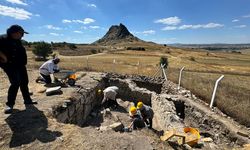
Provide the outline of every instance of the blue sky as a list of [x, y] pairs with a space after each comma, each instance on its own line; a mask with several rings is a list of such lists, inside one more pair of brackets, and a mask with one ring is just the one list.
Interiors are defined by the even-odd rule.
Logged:
[[195, 43], [199, 44], [204, 43], [250, 43], [250, 0], [0, 0], [0, 33], [5, 33], [7, 28], [13, 24], [18, 24], [23, 26], [31, 34], [25, 35], [24, 39], [28, 41], [39, 41], [56, 42], [63, 41], [77, 43], [90, 43], [95, 41], [103, 36], [111, 25], [116, 25], [122, 23], [136, 36], [144, 40], [167, 44], [172, 43]]

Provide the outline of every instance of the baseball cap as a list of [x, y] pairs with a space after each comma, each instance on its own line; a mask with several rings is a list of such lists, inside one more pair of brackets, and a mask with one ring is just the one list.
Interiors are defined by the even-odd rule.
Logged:
[[7, 29], [7, 33], [9, 34], [18, 32], [22, 32], [26, 34], [30, 34], [24, 30], [21, 26], [17, 25], [13, 25], [11, 26]]

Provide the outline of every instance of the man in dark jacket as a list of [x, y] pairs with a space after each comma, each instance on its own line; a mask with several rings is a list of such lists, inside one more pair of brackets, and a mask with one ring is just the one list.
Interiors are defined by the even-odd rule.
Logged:
[[12, 113], [13, 107], [15, 104], [15, 102], [19, 86], [24, 100], [24, 104], [37, 104], [37, 102], [33, 102], [30, 96], [29, 90], [28, 87], [28, 77], [26, 68], [27, 60], [27, 56], [26, 51], [21, 42], [21, 39], [25, 33], [27, 34], [21, 26], [17, 25], [11, 25], [7, 30], [7, 34], [5, 35], [1, 35], [0, 38], [0, 52], [2, 52], [6, 57], [8, 62], [0, 63], [0, 66], [8, 76], [10, 82], [10, 86], [8, 92], [7, 102], [6, 104], [7, 106], [5, 110], [5, 113]]

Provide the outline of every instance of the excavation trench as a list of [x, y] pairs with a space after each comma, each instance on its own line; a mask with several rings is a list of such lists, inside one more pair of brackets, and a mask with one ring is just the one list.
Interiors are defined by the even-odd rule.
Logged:
[[103, 89], [108, 86], [115, 86], [119, 87], [118, 102], [121, 106], [112, 121], [107, 122], [112, 123], [119, 121], [125, 124], [129, 124], [128, 110], [131, 105], [136, 105], [138, 101], [142, 101], [143, 103], [152, 107], [154, 111], [153, 128], [159, 131], [162, 130], [170, 130], [174, 128], [181, 131], [186, 126], [190, 126], [199, 129], [202, 138], [209, 137], [213, 139], [213, 142], [206, 145], [203, 142], [203, 148], [237, 147], [246, 143], [248, 139], [240, 137], [232, 131], [219, 119], [208, 114], [207, 110], [195, 105], [191, 100], [179, 95], [171, 95], [161, 90], [162, 86], [159, 82], [155, 83], [140, 80], [136, 80], [122, 77], [122, 78], [116, 77], [105, 76], [95, 81], [91, 86], [87, 86], [80, 88], [72, 94], [71, 98], [64, 103], [63, 106], [57, 107], [53, 109], [53, 115], [59, 122], [75, 124], [81, 127], [92, 126], [100, 127], [105, 122], [104, 118], [105, 114], [100, 109], [100, 107], [102, 96], [97, 93], [98, 89]]

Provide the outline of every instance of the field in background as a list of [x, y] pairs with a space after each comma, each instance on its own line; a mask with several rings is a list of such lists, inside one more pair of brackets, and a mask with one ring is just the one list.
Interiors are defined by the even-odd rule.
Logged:
[[[161, 56], [166, 56], [169, 60], [169, 66], [167, 73], [168, 78], [174, 82], [177, 83], [180, 68], [185, 66], [183, 74], [182, 86], [192, 91], [196, 95], [208, 103], [209, 103], [211, 98], [213, 87], [217, 78], [219, 78], [222, 74], [226, 75], [219, 85], [216, 98], [216, 106], [221, 110], [241, 123], [250, 126], [250, 110], [249, 112], [250, 104], [250, 53], [247, 51], [241, 54], [229, 53], [212, 51], [214, 52], [186, 50], [175, 48], [170, 48], [161, 46], [159, 51], [154, 51], [157, 49], [147, 49], [147, 51], [128, 51], [124, 50], [114, 51], [86, 56], [59, 56], [61, 59], [60, 67], [64, 69], [73, 70], [89, 70], [105, 72], [115, 72], [125, 74], [137, 74], [151, 76], [156, 73], [159, 67], [159, 61]], [[29, 61], [29, 69], [36, 69], [44, 62], [34, 62], [32, 53], [28, 51]]]

